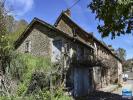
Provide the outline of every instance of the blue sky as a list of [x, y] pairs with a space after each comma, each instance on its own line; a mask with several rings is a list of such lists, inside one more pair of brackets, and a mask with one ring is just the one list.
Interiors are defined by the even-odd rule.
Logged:
[[[37, 17], [51, 24], [55, 24], [54, 23], [61, 12], [63, 10], [65, 10], [75, 3], [78, 0], [7, 0], [6, 5], [10, 6], [14, 9], [13, 12], [12, 12], [17, 20], [22, 19], [24, 19], [30, 23], [31, 20], [35, 17]], [[87, 9], [87, 4], [89, 4], [90, 0], [80, 0], [80, 2], [71, 9], [71, 14], [72, 12], [71, 18], [79, 25], [87, 31], [89, 32], [93, 32], [93, 33], [99, 40], [103, 40], [105, 43], [109, 45], [110, 44], [116, 49], [120, 47], [125, 49], [127, 53], [127, 59], [132, 58], [133, 58], [133, 35], [123, 35], [119, 37], [115, 37], [117, 38], [113, 40], [110, 39], [110, 37], [102, 39], [101, 39], [100, 35], [97, 30], [97, 26], [99, 23], [99, 21], [95, 19], [95, 15], [91, 13], [91, 12], [88, 7]]]

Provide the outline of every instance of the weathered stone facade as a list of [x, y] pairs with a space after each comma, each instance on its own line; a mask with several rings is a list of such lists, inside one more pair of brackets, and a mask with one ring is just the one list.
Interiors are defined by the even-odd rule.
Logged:
[[[21, 46], [18, 47], [17, 50], [18, 51], [22, 53], [25, 53], [25, 45], [27, 41], [31, 41], [31, 52], [29, 52], [33, 55], [38, 56], [50, 56], [51, 53], [50, 48], [50, 38], [45, 34], [49, 32], [47, 30], [44, 26], [44, 28], [40, 28], [42, 27], [38, 25], [38, 27], [36, 24], [35, 28], [33, 28], [28, 36], [23, 42], [21, 45]], [[42, 29], [44, 30], [39, 30]]]
[[[74, 25], [76, 24], [70, 19], [70, 16], [65, 15], [67, 16], [62, 15], [61, 18], [60, 16], [56, 23], [56, 27], [68, 34], [72, 36], [74, 36], [74, 38], [77, 38], [82, 41], [90, 45], [95, 48], [94, 53], [95, 57], [96, 56], [95, 58], [101, 60], [101, 62], [106, 63], [106, 65], [100, 65], [98, 68], [98, 65], [94, 65], [92, 66], [97, 66], [93, 68], [94, 72], [96, 71], [96, 73], [94, 73], [96, 77], [96, 78], [94, 77], [95, 80], [94, 80], [97, 85], [95, 86], [99, 88], [99, 87], [103, 87], [109, 84], [113, 83], [117, 83], [121, 79], [119, 79], [120, 77], [118, 76], [121, 76], [120, 73], [122, 73], [122, 66], [121, 62], [117, 56], [116, 58], [116, 55], [104, 44], [98, 40], [90, 34], [81, 29], [78, 25]], [[98, 82], [97, 77], [101, 78], [100, 79]], [[119, 64], [119, 68], [118, 66]], [[119, 75], [118, 73], [119, 72]]]
[[66, 87], [70, 88], [73, 93], [74, 96], [82, 96], [87, 94], [92, 90], [101, 88], [113, 83], [121, 82], [122, 66], [120, 59], [104, 44], [97, 40], [93, 35], [86, 32], [82, 29], [70, 19], [70, 17], [63, 13], [62, 13], [60, 17], [57, 20], [55, 26], [52, 26], [38, 19], [35, 19], [28, 28], [18, 40], [15, 44], [19, 43], [20, 44], [16, 46], [17, 51], [20, 52], [25, 53], [26, 41], [31, 41], [31, 48], [30, 52], [32, 55], [50, 57], [51, 61], [55, 61], [55, 56], [63, 55], [64, 59], [64, 66], [62, 66], [68, 70], [66, 76]]

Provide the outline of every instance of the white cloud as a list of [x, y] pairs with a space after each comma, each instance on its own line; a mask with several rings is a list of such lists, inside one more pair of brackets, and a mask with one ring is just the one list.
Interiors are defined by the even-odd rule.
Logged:
[[21, 16], [25, 14], [26, 13], [31, 10], [34, 4], [34, 0], [7, 0], [6, 5], [7, 8], [12, 7], [13, 9], [13, 14]]

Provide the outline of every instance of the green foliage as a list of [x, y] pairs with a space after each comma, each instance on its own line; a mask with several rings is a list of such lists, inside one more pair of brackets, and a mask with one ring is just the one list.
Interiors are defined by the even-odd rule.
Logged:
[[8, 37], [11, 43], [15, 42], [20, 36], [24, 30], [23, 28], [21, 29], [20, 29], [16, 31], [15, 32], [8, 35]]
[[[9, 69], [9, 72], [13, 79], [15, 79], [19, 80], [18, 84], [19, 84], [17, 89], [16, 91], [16, 95], [9, 97], [1, 97], [0, 99], [3, 100], [72, 100], [72, 98], [64, 94], [63, 88], [56, 84], [58, 80], [61, 80], [60, 74], [58, 72], [59, 68], [56, 72], [55, 70], [57, 66], [57, 69], [59, 65], [57, 63], [56, 66], [54, 66], [51, 63], [49, 58], [40, 57], [36, 57], [29, 54], [23, 54], [12, 52], [12, 58]], [[51, 77], [53, 85], [53, 89], [51, 90], [49, 87], [49, 78]], [[32, 90], [33, 91], [26, 95], [28, 89], [30, 89], [31, 87]], [[35, 89], [36, 90], [32, 89], [32, 85], [35, 81], [36, 82], [36, 86], [33, 86]]]
[[50, 67], [51, 63], [49, 58], [37, 57], [32, 56], [28, 54], [27, 55], [23, 55], [24, 62], [26, 63], [27, 69], [26, 73], [23, 75], [23, 79], [26, 83], [26, 80], [28, 84], [29, 83], [31, 79], [32, 75], [36, 70], [40, 70], [46, 72]]
[[10, 63], [10, 65], [9, 72], [12, 77], [12, 78], [17, 79], [18, 79], [22, 82], [24, 83], [19, 86], [21, 86], [25, 85], [28, 86], [32, 77], [32, 74], [38, 70], [40, 70], [46, 72], [50, 69], [51, 63], [49, 58], [39, 57], [35, 57], [29, 54], [12, 54], [14, 55]]
[[44, 71], [44, 72], [48, 70], [50, 67], [51, 63], [49, 58], [40, 57], [36, 57], [32, 56], [29, 54], [21, 54], [14, 52], [12, 52], [12, 57], [10, 63], [10, 67], [9, 65], [8, 70], [7, 72], [9, 76], [13, 79], [21, 81], [19, 83], [19, 84], [17, 92], [17, 95], [21, 95], [26, 91], [32, 77], [33, 73], [37, 71], [38, 70]]
[[132, 0], [91, 0], [93, 1], [89, 4], [89, 8], [93, 11], [92, 12], [96, 14], [96, 18], [100, 20], [101, 21], [103, 21], [103, 24], [99, 25], [97, 26], [99, 27], [97, 27], [103, 38], [104, 37], [109, 36], [110, 34], [112, 35], [112, 39], [116, 38], [114, 37], [116, 36], [120, 36], [122, 34], [131, 33], [131, 32], [133, 29], [133, 9], [132, 2], [133, 4]]
[[125, 61], [126, 55], [126, 50], [122, 48], [118, 48], [116, 52], [117, 52], [117, 56], [123, 61]]
[[0, 100], [10, 100], [9, 97], [4, 96], [0, 96]]
[[53, 100], [72, 100], [72, 98], [64, 94], [63, 90], [64, 89], [60, 87], [60, 88], [57, 89], [55, 93], [54, 98]]
[[[0, 100], [71, 100], [70, 97], [69, 97], [65, 95], [63, 90], [60, 87], [56, 88], [53, 86], [53, 93], [49, 87], [49, 80], [51, 76], [51, 83], [54, 83], [51, 85], [55, 85], [57, 80], [61, 80], [62, 70], [62, 65], [55, 65], [54, 67], [52, 63], [51, 65], [50, 59], [45, 57], [36, 57], [29, 54], [21, 54], [14, 52], [13, 51], [12, 45], [14, 41], [16, 41], [18, 37], [19, 37], [26, 27], [27, 26], [27, 22], [25, 20], [21, 20], [14, 24], [14, 22], [16, 22], [12, 16], [4, 16], [3, 9], [1, 9], [1, 1], [0, 4], [0, 48], [0, 55], [1, 59], [0, 60], [3, 62], [0, 62], [1, 63], [3, 68], [2, 70], [4, 69], [13, 80], [17, 80], [18, 82], [17, 81], [18, 86], [17, 87], [16, 94], [10, 94], [7, 96], [2, 96], [1, 95]], [[26, 94], [28, 90], [32, 83], [32, 79], [34, 83], [36, 81], [38, 87], [34, 90], [28, 95]], [[14, 26], [15, 24], [15, 27], [11, 27]], [[9, 89], [10, 90], [12, 87]], [[9, 33], [10, 31], [10, 35]]]
[[20, 36], [22, 33], [22, 31], [23, 33], [26, 28], [28, 24], [25, 20], [22, 20], [16, 21], [13, 16], [9, 15], [11, 16], [7, 15], [6, 17], [7, 21], [7, 26], [6, 24], [8, 32], [9, 33], [11, 33], [7, 35], [8, 38], [11, 44], [12, 43], [13, 44]]
[[27, 26], [19, 26], [19, 28], [13, 32], [8, 35], [9, 41], [12, 43], [14, 43], [20, 36], [24, 31], [26, 27]]
[[[13, 54], [15, 55], [11, 61], [10, 74], [13, 75], [11, 76], [20, 80], [16, 94], [17, 95], [11, 98], [13, 98], [12, 100], [31, 100], [29, 99], [34, 100], [73, 100], [70, 97], [65, 95], [62, 87], [58, 86], [57, 88], [55, 87], [57, 84], [57, 80], [60, 80], [60, 76], [58, 72], [50, 73], [54, 71], [55, 71], [56, 68], [55, 67], [60, 65], [53, 66], [51, 63], [49, 58], [40, 57], [36, 57], [29, 54]], [[51, 89], [49, 89], [49, 77], [52, 77], [53, 89], [54, 92], [51, 93]], [[28, 92], [26, 91], [31, 89], [33, 91], [29, 93], [28, 96], [24, 95]], [[36, 86], [34, 86], [33, 82], [36, 82]], [[33, 87], [32, 85], [33, 83]], [[33, 89], [34, 88], [36, 89]]]
[[36, 97], [32, 96], [29, 96], [25, 97], [27, 96], [23, 97], [13, 96], [9, 97], [5, 96], [1, 96], [3, 97], [0, 97], [0, 100], [38, 100], [34, 98]]
[[3, 37], [6, 33], [7, 34], [6, 24], [5, 13], [4, 14], [5, 9], [2, 5], [4, 4], [2, 3], [4, 2], [0, 1], [0, 39], [2, 35]]
[[10, 61], [10, 58], [11, 54], [10, 56], [11, 47], [7, 37], [8, 31], [7, 33], [6, 24], [6, 17], [5, 19], [6, 14], [5, 13], [4, 2], [1, 2], [4, 0], [0, 1], [0, 66], [1, 64], [0, 69], [4, 74], [5, 72], [5, 70], [7, 66], [8, 66]]
[[22, 77], [25, 72], [26, 72], [27, 68], [27, 66], [24, 60], [23, 61], [23, 56], [22, 58], [20, 54], [16, 54], [15, 52], [11, 52], [13, 53], [12, 56], [13, 54], [12, 59], [10, 62], [10, 69], [9, 67], [10, 74], [12, 78], [16, 78], [20, 80], [22, 80]]
[[34, 96], [35, 99], [38, 100], [36, 99], [43, 100], [73, 100], [72, 97], [70, 97], [64, 94], [64, 92], [62, 88], [63, 87], [59, 87], [55, 89], [54, 88], [54, 93], [50, 93], [52, 92], [49, 90], [44, 91], [40, 91], [36, 94]]
[[133, 71], [133, 58], [131, 59], [127, 59], [129, 60], [124, 61], [123, 66], [123, 71]]
[[27, 90], [27, 87], [24, 83], [20, 83], [18, 87], [16, 95], [19, 96], [23, 96], [26, 90]]

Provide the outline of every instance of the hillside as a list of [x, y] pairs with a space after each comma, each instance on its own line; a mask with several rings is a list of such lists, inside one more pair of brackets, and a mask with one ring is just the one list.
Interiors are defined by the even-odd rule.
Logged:
[[17, 20], [15, 19], [11, 16], [7, 16], [7, 31], [9, 32], [9, 36], [8, 36], [10, 41], [13, 42], [16, 40], [25, 29], [28, 24], [28, 22], [27, 21], [23, 19]]
[[131, 59], [126, 60], [123, 66], [124, 71], [132, 71], [133, 65], [133, 58]]

